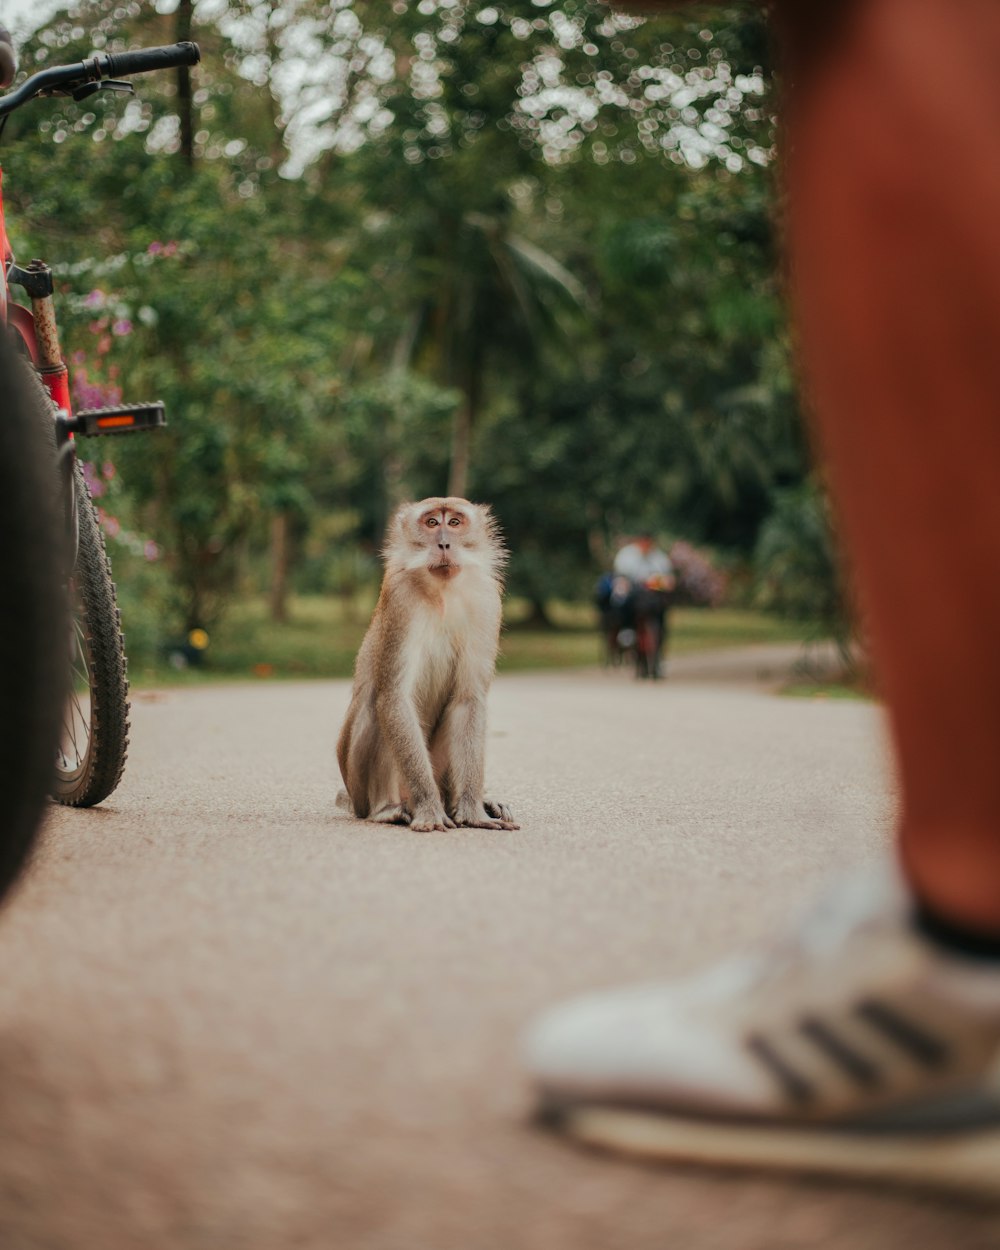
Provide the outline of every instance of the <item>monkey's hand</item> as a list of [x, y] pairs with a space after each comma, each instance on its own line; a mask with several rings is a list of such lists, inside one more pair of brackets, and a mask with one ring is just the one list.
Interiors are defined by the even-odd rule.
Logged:
[[438, 806], [430, 802], [416, 805], [410, 823], [410, 830], [416, 832], [444, 831], [456, 828], [456, 823]]
[[496, 820], [504, 822], [514, 829], [520, 829], [519, 824], [515, 822], [511, 809], [505, 803], [483, 799], [483, 806], [488, 816]]
[[513, 819], [511, 811], [503, 804], [486, 800], [479, 802], [469, 799], [460, 799], [453, 814], [456, 824], [461, 827], [470, 827], [503, 830], [516, 830], [521, 827]]

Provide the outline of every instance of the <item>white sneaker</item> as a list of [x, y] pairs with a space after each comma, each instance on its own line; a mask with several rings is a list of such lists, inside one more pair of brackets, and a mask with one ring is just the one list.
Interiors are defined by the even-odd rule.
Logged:
[[1000, 965], [950, 954], [921, 937], [910, 922], [911, 902], [896, 874], [875, 869], [831, 895], [795, 936], [761, 955], [733, 959], [700, 976], [680, 982], [637, 986], [571, 1001], [546, 1013], [527, 1034], [526, 1063], [539, 1092], [541, 1114], [549, 1124], [587, 1143], [647, 1156], [698, 1162], [836, 1173], [1000, 1191]]

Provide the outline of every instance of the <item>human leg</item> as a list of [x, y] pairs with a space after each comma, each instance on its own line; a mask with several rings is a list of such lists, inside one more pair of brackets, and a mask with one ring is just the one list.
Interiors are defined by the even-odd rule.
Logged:
[[[876, 0], [857, 6], [851, 27], [823, 51], [792, 44], [788, 177], [793, 288], [807, 381], [894, 738], [902, 802], [900, 850], [907, 875], [924, 904], [952, 923], [1000, 936], [1000, 577], [1000, 491], [1000, 249], [997, 242], [1000, 200], [1000, 8], [990, 0]], [[799, 70], [807, 55], [820, 61]]]
[[[528, 1060], [547, 1105], [579, 1137], [639, 1149], [674, 1157], [856, 1170], [873, 1174], [995, 1183], [1000, 1177], [1000, 1107], [988, 1077], [1000, 1046], [1000, 962], [989, 957], [992, 939], [1000, 935], [1000, 659], [995, 650], [1000, 631], [1000, 519], [995, 478], [1000, 456], [1000, 254], [993, 237], [1000, 216], [999, 103], [993, 69], [1000, 46], [1000, 11], [985, 0], [877, 0], [856, 4], [840, 30], [826, 30], [820, 47], [789, 1], [791, 109], [786, 122], [792, 274], [806, 370], [893, 727], [903, 796], [902, 855], [910, 889], [895, 879], [842, 892], [822, 921], [768, 955], [735, 960], [685, 984], [639, 987], [557, 1008], [529, 1037]], [[987, 959], [967, 958], [917, 929], [914, 893], [928, 912], [982, 939]]]

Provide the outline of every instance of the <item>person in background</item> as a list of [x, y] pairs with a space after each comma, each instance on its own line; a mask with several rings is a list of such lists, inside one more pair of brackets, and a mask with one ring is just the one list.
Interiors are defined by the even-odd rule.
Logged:
[[613, 565], [614, 573], [628, 577], [633, 583], [639, 583], [655, 577], [672, 578], [674, 570], [670, 560], [666, 553], [657, 546], [653, 534], [649, 531], [643, 531], [636, 538], [622, 546], [617, 553]]
[[633, 540], [622, 547], [615, 557], [613, 571], [616, 576], [628, 578], [632, 586], [630, 606], [634, 627], [638, 633], [645, 621], [651, 628], [653, 646], [652, 653], [639, 668], [640, 675], [658, 678], [662, 677], [662, 657], [667, 634], [666, 618], [670, 593], [677, 584], [673, 566], [667, 554], [657, 546], [651, 531], [643, 531]]
[[635, 636], [632, 608], [632, 584], [629, 578], [608, 571], [599, 578], [594, 591], [594, 602], [599, 612], [599, 626], [603, 647], [603, 661], [606, 667], [620, 664], [628, 648], [634, 644]]

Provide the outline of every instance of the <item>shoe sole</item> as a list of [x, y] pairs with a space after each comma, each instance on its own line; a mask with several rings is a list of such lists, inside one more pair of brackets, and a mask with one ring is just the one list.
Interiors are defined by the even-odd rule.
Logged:
[[810, 1127], [793, 1129], [776, 1126], [702, 1120], [616, 1108], [570, 1107], [545, 1117], [549, 1126], [586, 1146], [611, 1151], [641, 1160], [829, 1176], [902, 1185], [932, 1186], [1000, 1199], [1000, 1125], [940, 1134], [863, 1133]]

